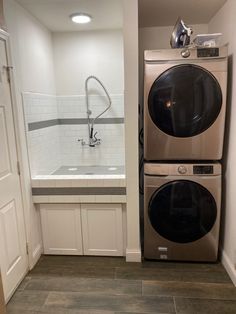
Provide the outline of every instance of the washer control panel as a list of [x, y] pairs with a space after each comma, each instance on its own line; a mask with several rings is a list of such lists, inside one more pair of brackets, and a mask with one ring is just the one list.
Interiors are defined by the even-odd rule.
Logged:
[[221, 175], [221, 164], [219, 163], [203, 163], [185, 163], [181, 164], [181, 163], [177, 164], [173, 163], [145, 163], [144, 166], [144, 172], [145, 176], [155, 177], [156, 176], [162, 176], [160, 177], [169, 176], [195, 176], [193, 175], [202, 176], [212, 176]]

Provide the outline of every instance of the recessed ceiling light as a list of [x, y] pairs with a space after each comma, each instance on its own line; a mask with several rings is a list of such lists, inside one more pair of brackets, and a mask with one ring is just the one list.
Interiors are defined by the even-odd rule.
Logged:
[[76, 14], [71, 14], [70, 17], [74, 23], [83, 24], [85, 24], [90, 22], [92, 18], [90, 15], [83, 13], [74, 13]]

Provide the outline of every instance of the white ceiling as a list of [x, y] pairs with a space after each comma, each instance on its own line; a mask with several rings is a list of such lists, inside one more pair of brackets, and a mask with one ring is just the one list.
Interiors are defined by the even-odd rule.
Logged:
[[167, 26], [174, 25], [179, 15], [187, 24], [204, 24], [209, 22], [214, 15], [223, 5], [227, 0], [139, 0], [139, 26], [142, 27], [163, 26]]
[[[108, 29], [121, 28], [123, 23], [122, 15], [122, 0], [15, 0], [25, 8], [50, 30], [54, 32], [67, 31], [89, 30], [94, 29]], [[70, 19], [68, 15], [79, 12], [86, 13], [92, 16], [93, 18], [92, 22], [88, 24], [80, 25], [73, 23]]]
[[[98, 29], [108, 29], [121, 28], [123, 23], [122, 16], [122, 0], [16, 0], [49, 29], [56, 32], [65, 31], [72, 31]], [[208, 23], [212, 17], [222, 6], [228, 0], [139, 0], [139, 27], [164, 26], [174, 25], [179, 15], [188, 25], [197, 24]], [[81, 12], [90, 14], [93, 18], [91, 23], [84, 25], [75, 24], [70, 21], [69, 14]]]

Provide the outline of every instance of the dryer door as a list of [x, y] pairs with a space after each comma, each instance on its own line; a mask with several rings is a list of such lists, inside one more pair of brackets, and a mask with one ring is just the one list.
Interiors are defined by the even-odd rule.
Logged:
[[179, 243], [187, 243], [195, 241], [206, 235], [212, 228], [216, 220], [217, 214], [217, 205], [212, 195], [206, 188], [195, 182], [186, 180], [178, 180], [167, 183], [157, 190], [152, 196], [149, 203], [148, 213], [150, 222], [155, 231], [163, 237], [171, 241]]
[[220, 86], [216, 78], [207, 70], [199, 66], [191, 64], [183, 64], [171, 68], [167, 70], [158, 77], [153, 84], [150, 90], [148, 98], [148, 107], [151, 118], [154, 124], [166, 134], [177, 137], [191, 137], [199, 134], [205, 131], [214, 123], [220, 112], [222, 104], [222, 94]]

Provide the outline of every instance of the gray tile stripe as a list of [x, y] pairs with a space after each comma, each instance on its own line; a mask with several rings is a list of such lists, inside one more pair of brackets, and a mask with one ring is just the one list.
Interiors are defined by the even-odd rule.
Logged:
[[[72, 124], [87, 124], [87, 118], [77, 118], [79, 119], [73, 118], [68, 119], [64, 118], [66, 119], [59, 119], [59, 124], [63, 125]], [[98, 118], [100, 119], [96, 120], [96, 124], [120, 124], [124, 123], [124, 118]]]
[[54, 120], [49, 120], [36, 122], [28, 123], [28, 131], [32, 131], [35, 130], [49, 127], [53, 126], [58, 125], [58, 119], [52, 119]]
[[[39, 129], [45, 128], [57, 125], [70, 125], [83, 124], [87, 124], [87, 118], [65, 118], [63, 119], [57, 119], [42, 121], [28, 123], [28, 131], [33, 131]], [[97, 120], [96, 119], [96, 124], [123, 124], [124, 122], [124, 118], [101, 118]]]
[[126, 195], [126, 188], [124, 187], [74, 187], [70, 188], [32, 188], [32, 193], [34, 196], [47, 195]]

